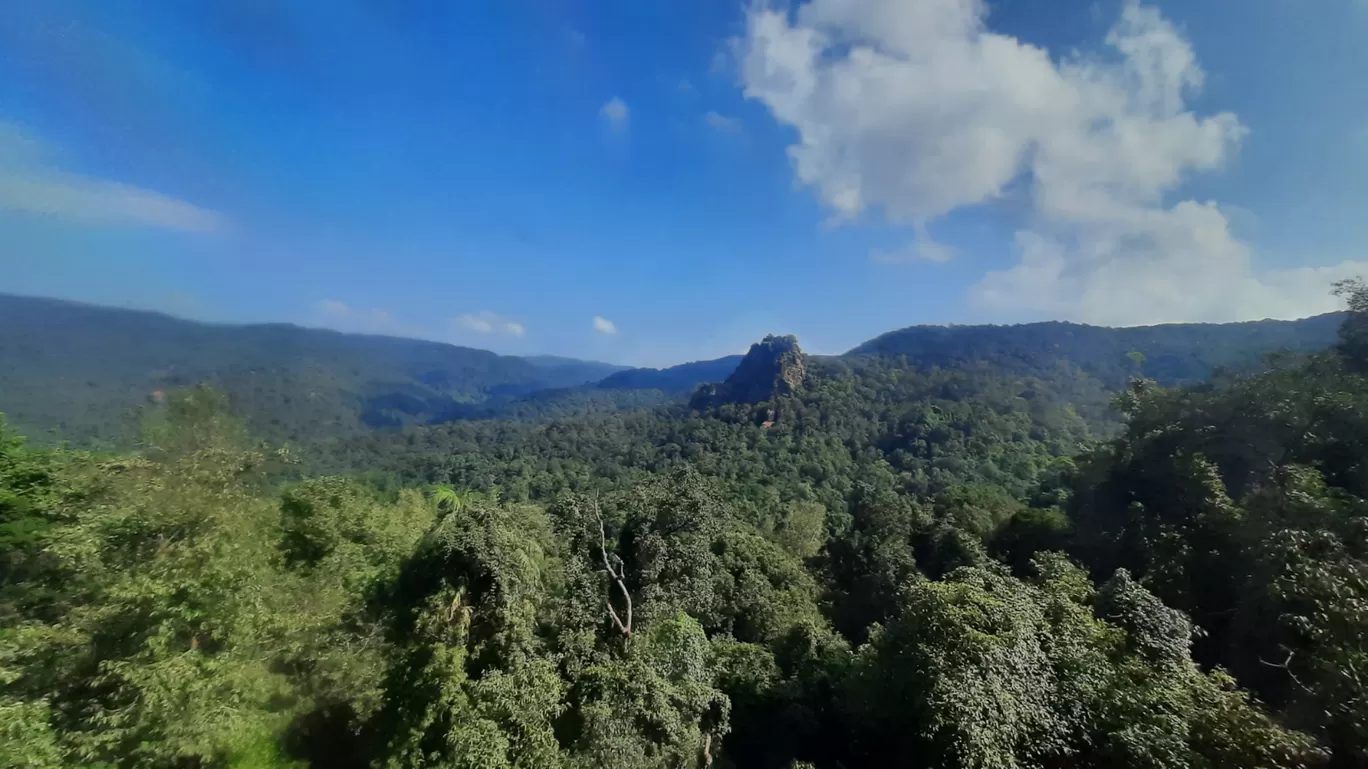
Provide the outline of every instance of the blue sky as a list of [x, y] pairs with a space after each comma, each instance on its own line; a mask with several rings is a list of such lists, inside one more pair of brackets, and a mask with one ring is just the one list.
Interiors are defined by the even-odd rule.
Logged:
[[881, 332], [916, 323], [1013, 322], [1057, 318], [1112, 324], [1302, 316], [1333, 308], [1324, 288], [1332, 279], [1366, 272], [1368, 233], [1368, 3], [1346, 0], [1210, 0], [1147, 4], [1069, 0], [819, 0], [787, 6], [701, 0], [615, 2], [143, 1], [14, 0], [0, 5], [0, 290], [156, 309], [208, 321], [274, 321], [431, 338], [509, 353], [552, 353], [651, 366], [734, 353], [767, 332], [797, 333], [807, 349], [837, 353]]

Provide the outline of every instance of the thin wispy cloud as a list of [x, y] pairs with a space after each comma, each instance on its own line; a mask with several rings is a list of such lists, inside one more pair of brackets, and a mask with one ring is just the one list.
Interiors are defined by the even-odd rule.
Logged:
[[322, 314], [330, 316], [344, 316], [350, 314], [351, 310], [349, 305], [339, 300], [331, 299], [326, 299], [316, 302], [316, 309]]
[[595, 331], [607, 335], [615, 335], [619, 332], [617, 326], [611, 321], [601, 316], [595, 316], [593, 319], [593, 327]]
[[725, 75], [732, 70], [732, 58], [728, 50], [720, 49], [714, 52], [710, 60], [709, 70], [709, 74], [715, 76], [720, 76]]
[[423, 327], [403, 322], [388, 310], [381, 308], [367, 308], [357, 307], [337, 299], [324, 299], [314, 302], [312, 321], [322, 326], [343, 332], [354, 333], [397, 335], [418, 337], [429, 336]]
[[736, 118], [728, 117], [714, 111], [709, 111], [704, 116], [704, 122], [709, 126], [718, 131], [726, 133], [736, 133], [740, 131], [741, 127], [740, 121]]
[[95, 225], [120, 226], [139, 226], [200, 234], [216, 233], [226, 228], [226, 220], [221, 214], [161, 193], [116, 181], [87, 176], [59, 169], [50, 159], [50, 151], [42, 141], [12, 124], [0, 123], [0, 208], [63, 218]]
[[885, 250], [876, 248], [870, 252], [870, 261], [876, 264], [893, 265], [920, 263], [942, 264], [953, 261], [956, 255], [954, 249], [944, 244], [926, 240], [918, 240], [901, 248]]
[[897, 249], [875, 249], [870, 252], [870, 260], [877, 264], [893, 265], [917, 263], [943, 264], [955, 260], [957, 253], [953, 247], [936, 241], [931, 237], [924, 224], [920, 224], [914, 227], [915, 239], [912, 243]]
[[627, 129], [630, 117], [630, 111], [626, 103], [618, 97], [614, 97], [602, 106], [600, 110], [600, 115], [608, 124], [611, 129], [617, 132], [621, 132]]
[[526, 333], [526, 328], [522, 323], [509, 319], [489, 311], [482, 311], [475, 313], [463, 314], [451, 319], [451, 323], [459, 329], [480, 334], [499, 334], [516, 337], [523, 337]]

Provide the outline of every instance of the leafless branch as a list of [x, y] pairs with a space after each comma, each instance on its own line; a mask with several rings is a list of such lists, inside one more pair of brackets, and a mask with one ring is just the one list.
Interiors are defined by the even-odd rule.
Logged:
[[[606, 598], [606, 605], [614, 625], [622, 634], [630, 636], [632, 632], [632, 599], [624, 580], [624, 572], [622, 560], [614, 555], [611, 558], [606, 548], [606, 534], [605, 527], [597, 499], [593, 504], [593, 509], [600, 531], [600, 546], [603, 563], [606, 571], [609, 576], [616, 584], [623, 596], [625, 603], [625, 623], [613, 605], [610, 586], [609, 594]], [[612, 564], [615, 558], [618, 565], [616, 570]]]
[[1311, 689], [1303, 684], [1290, 669], [1290, 663], [1292, 660], [1295, 652], [1289, 651], [1287, 657], [1283, 663], [1272, 663], [1265, 660], [1260, 657], [1258, 661], [1265, 666], [1284, 670], [1294, 684], [1304, 692], [1309, 694], [1312, 693]]

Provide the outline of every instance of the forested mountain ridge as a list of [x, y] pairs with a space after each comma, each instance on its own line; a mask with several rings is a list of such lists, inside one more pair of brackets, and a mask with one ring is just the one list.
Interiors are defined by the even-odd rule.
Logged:
[[1368, 765], [1368, 378], [1368, 285], [1343, 286], [1351, 307], [1334, 348], [1183, 390], [1135, 378], [1113, 402], [1123, 421], [1104, 436], [1091, 429], [1110, 393], [1098, 378], [1066, 363], [1040, 378], [984, 362], [943, 368], [916, 365], [903, 356], [807, 357], [790, 337], [762, 340], [724, 383], [694, 403], [536, 420], [482, 420], [364, 433], [333, 443], [335, 468], [362, 474], [299, 478], [299, 455], [253, 441], [212, 388], [173, 391], [147, 408], [139, 452], [119, 455], [27, 446], [0, 426], [0, 765], [36, 769], [75, 767], [243, 769], [542, 769], [1005, 769], [1018, 766], [1057, 769], [1335, 769]]
[[1259, 367], [1267, 353], [1282, 351], [1301, 353], [1322, 351], [1334, 343], [1343, 313], [1333, 313], [1292, 321], [1270, 320], [1213, 324], [1180, 324], [1113, 328], [1063, 322], [1047, 322], [1000, 326], [914, 326], [886, 333], [849, 350], [845, 355], [904, 355], [917, 365], [949, 367], [987, 360], [1009, 372], [1050, 377], [1061, 359], [1068, 362], [1112, 388], [1122, 387], [1132, 376], [1148, 377], [1166, 386], [1207, 380], [1217, 368], [1249, 369]]
[[733, 372], [744, 356], [734, 355], [712, 360], [691, 362], [661, 369], [643, 368], [633, 368], [611, 374], [598, 383], [598, 387], [605, 389], [654, 389], [677, 395], [690, 393], [698, 386], [705, 383], [723, 381]]
[[435, 342], [344, 333], [286, 325], [213, 325], [177, 319], [163, 314], [0, 294], [0, 407], [14, 423], [40, 435], [52, 428], [60, 438], [89, 444], [119, 442], [131, 428], [130, 412], [167, 390], [208, 381], [224, 391], [255, 435], [274, 440], [302, 441], [433, 420], [462, 405], [597, 381], [621, 367], [562, 358], [525, 359]]
[[555, 383], [552, 387], [598, 382], [618, 372], [631, 370], [631, 367], [597, 361], [590, 361], [552, 355], [529, 355], [521, 358], [548, 373], [548, 380]]
[[[0, 407], [16, 425], [41, 439], [62, 439], [89, 446], [125, 445], [132, 439], [134, 411], [166, 391], [205, 381], [221, 389], [255, 435], [277, 441], [315, 443], [387, 429], [457, 420], [545, 419], [646, 408], [689, 396], [701, 385], [720, 384], [736, 370], [742, 355], [660, 369], [633, 369], [551, 356], [520, 358], [432, 342], [275, 325], [238, 326], [195, 323], [155, 313], [96, 307], [61, 301], [0, 295]], [[841, 357], [894, 356], [917, 368], [983, 368], [1048, 380], [1083, 372], [1111, 389], [1120, 389], [1132, 375], [1148, 376], [1164, 384], [1206, 380], [1218, 367], [1257, 368], [1266, 353], [1283, 350], [1301, 353], [1323, 349], [1332, 342], [1338, 315], [1301, 320], [1209, 325], [1189, 324], [1115, 329], [1060, 323], [1001, 326], [914, 327], [884, 334]], [[1096, 404], [1076, 404], [1086, 412]]]
[[[1343, 313], [1331, 313], [1292, 321], [1270, 320], [1215, 324], [1171, 324], [1116, 328], [1064, 322], [1046, 322], [1009, 325], [923, 325], [888, 332], [844, 352], [842, 358], [870, 355], [905, 356], [913, 365], [947, 367], [988, 363], [1017, 374], [1051, 377], [1062, 360], [1101, 380], [1107, 387], [1120, 388], [1131, 376], [1145, 376], [1167, 386], [1206, 380], [1219, 368], [1246, 370], [1262, 366], [1266, 354], [1280, 352], [1304, 353], [1322, 351], [1334, 343]], [[606, 388], [653, 389], [683, 393], [710, 382], [723, 382], [743, 359], [739, 355], [659, 369], [628, 369], [606, 377], [599, 385]]]
[[356, 436], [327, 446], [319, 470], [390, 474], [402, 484], [435, 483], [499, 494], [511, 499], [547, 501], [564, 491], [608, 491], [681, 466], [696, 467], [720, 484], [733, 504], [759, 526], [777, 526], [787, 503], [815, 497], [839, 507], [855, 479], [872, 473], [905, 493], [933, 494], [963, 483], [986, 483], [1022, 493], [1044, 467], [1114, 429], [1116, 422], [1107, 414], [1111, 393], [1081, 371], [1060, 369], [1050, 379], [1002, 373], [989, 364], [923, 371], [902, 358], [860, 357], [847, 359], [805, 355], [793, 337], [769, 337], [756, 345], [724, 383], [701, 386], [692, 399], [624, 412], [609, 410], [545, 420], [466, 420]]

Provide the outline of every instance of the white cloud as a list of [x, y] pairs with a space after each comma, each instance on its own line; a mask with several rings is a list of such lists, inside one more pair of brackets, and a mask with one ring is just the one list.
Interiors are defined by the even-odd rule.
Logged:
[[[1196, 116], [1186, 104], [1205, 79], [1189, 42], [1156, 10], [1129, 0], [1106, 39], [1107, 56], [1052, 58], [1045, 50], [988, 30], [983, 0], [814, 0], [792, 13], [752, 10], [740, 49], [744, 90], [800, 135], [789, 151], [798, 181], [812, 187], [841, 223], [873, 210], [892, 223], [911, 225], [923, 234], [926, 223], [952, 211], [1020, 194], [1030, 202], [1029, 228], [1017, 234], [1018, 265], [987, 275], [971, 294], [983, 306], [1103, 323], [1130, 324], [1171, 320], [1215, 320], [1304, 314], [1324, 306], [1326, 280], [1357, 265], [1258, 274], [1247, 246], [1232, 235], [1225, 213], [1215, 203], [1165, 201], [1191, 173], [1216, 169], [1234, 157], [1246, 130], [1232, 112]], [[871, 255], [878, 261], [947, 260], [954, 254], [928, 238], [920, 237], [905, 250]]]
[[349, 314], [351, 309], [347, 304], [341, 301], [332, 299], [324, 299], [316, 303], [316, 307], [318, 311], [325, 315], [341, 316]]
[[735, 118], [728, 117], [714, 111], [709, 111], [704, 116], [704, 121], [711, 127], [719, 131], [726, 132], [737, 132], [741, 130], [740, 121]]
[[629, 108], [621, 98], [614, 97], [601, 107], [600, 114], [614, 131], [623, 131], [627, 129], [629, 118]]
[[84, 176], [60, 170], [50, 162], [47, 147], [39, 140], [14, 125], [0, 122], [0, 208], [57, 216], [94, 224], [143, 226], [201, 234], [217, 232], [225, 227], [225, 219], [220, 214], [153, 191], [113, 181]]
[[451, 319], [451, 323], [461, 329], [482, 334], [504, 334], [516, 337], [523, 337], [526, 333], [526, 327], [520, 323], [488, 311], [481, 311], [473, 314], [463, 314]]
[[595, 331], [608, 335], [616, 335], [618, 332], [616, 325], [611, 321], [601, 316], [595, 316], [593, 320], [593, 327]]

